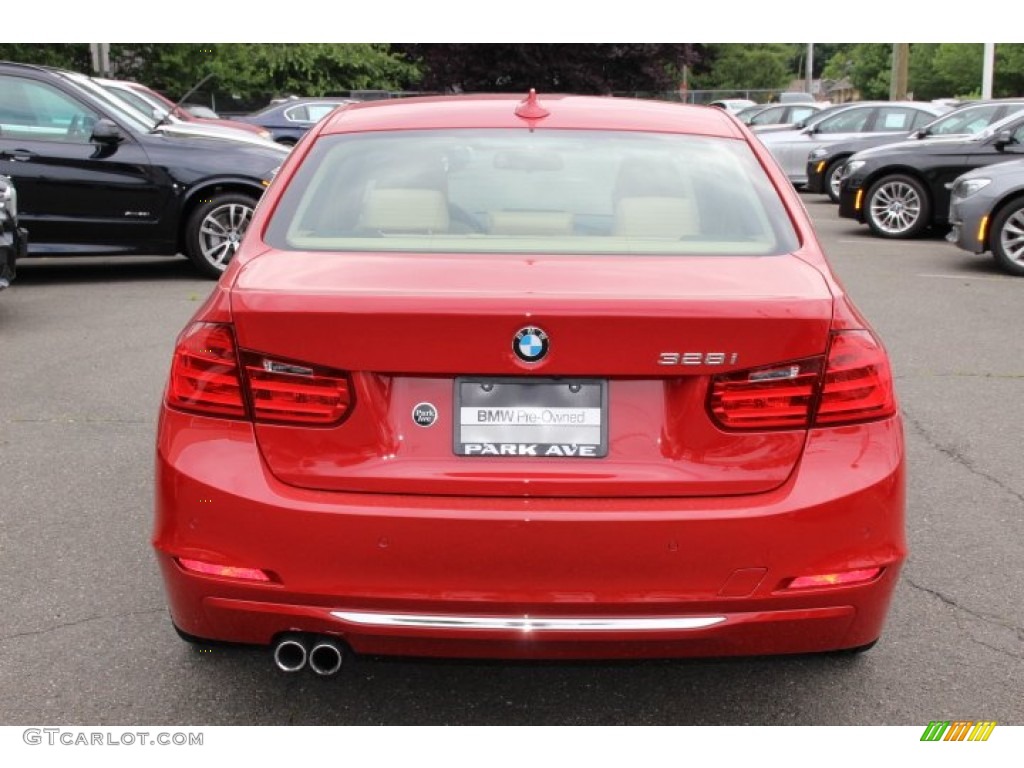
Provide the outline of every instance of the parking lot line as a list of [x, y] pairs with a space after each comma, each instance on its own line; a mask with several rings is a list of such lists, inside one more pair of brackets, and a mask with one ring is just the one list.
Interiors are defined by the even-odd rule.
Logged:
[[1002, 282], [1020, 279], [1012, 276], [980, 276], [965, 274], [944, 274], [920, 273], [916, 276], [920, 277], [946, 279], [960, 279], [973, 280], [996, 281]]

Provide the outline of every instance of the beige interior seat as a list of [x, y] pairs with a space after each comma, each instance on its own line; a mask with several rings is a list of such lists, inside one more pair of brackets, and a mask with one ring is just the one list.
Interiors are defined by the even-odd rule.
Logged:
[[489, 233], [495, 235], [528, 236], [550, 236], [569, 235], [573, 234], [573, 218], [571, 213], [556, 211], [494, 211], [489, 214]]
[[668, 238], [676, 239], [699, 234], [700, 226], [698, 209], [693, 199], [689, 197], [646, 196], [642, 197], [624, 197], [618, 200], [615, 207], [613, 233], [620, 236], [637, 237]]
[[420, 233], [447, 232], [449, 227], [449, 216], [447, 202], [441, 191], [424, 188], [375, 188], [368, 193], [362, 207], [359, 222], [359, 228], [389, 233]]

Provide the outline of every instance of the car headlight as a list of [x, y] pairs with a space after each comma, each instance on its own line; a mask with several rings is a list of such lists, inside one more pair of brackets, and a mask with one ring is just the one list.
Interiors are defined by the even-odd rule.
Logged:
[[954, 190], [954, 196], [962, 199], [972, 196], [987, 186], [991, 183], [991, 179], [985, 178], [974, 178], [961, 181], [956, 184]]
[[866, 164], [866, 161], [860, 160], [851, 160], [846, 163], [842, 172], [843, 178], [851, 176]]
[[272, 140], [272, 135], [270, 131], [266, 130], [261, 130], [258, 134], [260, 137], [268, 140]]
[[829, 150], [825, 148], [818, 148], [810, 152], [809, 156], [809, 160], [813, 161], [825, 157], [828, 153]]

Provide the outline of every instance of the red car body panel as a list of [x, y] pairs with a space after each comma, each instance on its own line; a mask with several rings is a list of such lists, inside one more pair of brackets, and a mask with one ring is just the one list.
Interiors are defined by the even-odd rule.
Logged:
[[[155, 546], [176, 627], [198, 638], [270, 645], [286, 633], [331, 634], [364, 653], [515, 658], [592, 658], [790, 653], [862, 647], [878, 639], [904, 556], [904, 448], [899, 413], [829, 427], [726, 429], [711, 416], [710, 387], [723, 374], [826, 356], [835, 332], [868, 328], [829, 270], [802, 205], [779, 168], [742, 125], [719, 110], [609, 99], [542, 98], [550, 116], [527, 122], [512, 113], [519, 101], [506, 96], [355, 104], [338, 111], [311, 131], [288, 157], [257, 209], [245, 241], [215, 291], [193, 319], [231, 328], [239, 354], [320, 367], [350, 377], [352, 406], [340, 423], [310, 427], [188, 413], [164, 403], [157, 442]], [[276, 251], [266, 240], [266, 229], [290, 180], [320, 136], [349, 132], [465, 128], [533, 128], [697, 134], [747, 142], [777, 191], [800, 242], [794, 252], [772, 256], [592, 257], [568, 256]], [[454, 381], [467, 374], [503, 379], [579, 377], [607, 380], [608, 455], [599, 459], [453, 456]], [[545, 361], [527, 366], [512, 353], [512, 336], [525, 325], [542, 325], [552, 339]], [[182, 566], [182, 559], [260, 571], [263, 582], [199, 573]], [[725, 353], [686, 368], [659, 363], [664, 352]], [[423, 401], [437, 405], [438, 421], [428, 430], [412, 425], [408, 414]], [[870, 576], [848, 584], [835, 583], [836, 575], [865, 570]], [[791, 589], [794, 578], [822, 576], [818, 587]]]
[[[190, 416], [168, 410], [163, 413], [158, 448], [157, 518], [154, 538], [176, 626], [193, 636], [265, 644], [285, 630], [339, 634], [359, 652], [440, 655], [547, 657], [717, 655], [796, 652], [865, 645], [878, 637], [906, 546], [899, 509], [905, 492], [901, 428], [897, 420], [812, 432], [801, 471], [772, 493], [698, 499], [475, 499], [338, 493], [295, 488], [278, 481], [261, 461], [251, 425]], [[554, 646], [535, 644], [520, 633], [414, 633], [345, 626], [330, 614], [342, 609], [413, 613], [467, 615], [654, 616], [724, 614], [730, 619], [721, 626], [656, 635], [635, 632], [585, 640], [563, 636]], [[793, 576], [869, 567], [885, 567], [881, 578], [867, 585], [786, 593], [780, 589]], [[188, 573], [173, 558], [189, 557], [268, 569], [279, 581], [261, 586]]]

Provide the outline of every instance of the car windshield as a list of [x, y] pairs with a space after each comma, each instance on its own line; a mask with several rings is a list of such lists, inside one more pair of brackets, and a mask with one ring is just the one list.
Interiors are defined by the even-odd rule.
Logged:
[[983, 141], [993, 136], [1000, 131], [1016, 126], [1017, 121], [1024, 116], [1024, 110], [1020, 110], [1012, 113], [971, 136], [971, 141]]
[[126, 123], [129, 127], [142, 132], [149, 132], [156, 126], [157, 122], [154, 118], [137, 110], [124, 101], [116, 97], [89, 77], [76, 73], [67, 73], [68, 79], [80, 88], [102, 103], [105, 109], [121, 122]]
[[266, 241], [283, 250], [307, 250], [506, 253], [777, 254], [795, 250], [798, 240], [777, 192], [746, 142], [716, 137], [633, 132], [489, 130], [464, 130], [334, 134], [319, 139], [284, 193], [266, 233]]
[[[114, 86], [103, 85], [105, 89], [114, 96], [135, 109], [144, 115], [150, 115], [157, 120], [162, 119], [168, 116], [168, 110], [160, 105], [151, 102], [142, 95], [132, 91]], [[176, 118], [171, 117], [170, 120], [176, 120]]]
[[849, 108], [855, 105], [847, 104], [840, 104], [830, 106], [813, 113], [805, 119], [796, 123], [796, 127], [804, 128], [816, 125], [822, 121], [838, 112]]
[[[975, 105], [956, 110], [939, 118], [924, 126], [921, 130], [926, 135], [973, 134], [983, 130], [991, 124], [993, 118], [1004, 105], [998, 103], [994, 104]], [[1024, 104], [1015, 107], [1019, 109], [1024, 108]]]

